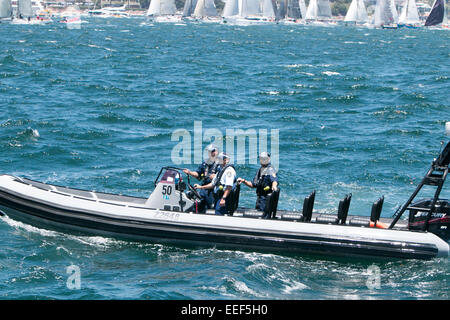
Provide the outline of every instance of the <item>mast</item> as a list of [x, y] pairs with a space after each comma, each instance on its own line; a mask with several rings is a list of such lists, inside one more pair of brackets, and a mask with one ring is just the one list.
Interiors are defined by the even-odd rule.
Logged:
[[420, 23], [420, 19], [418, 13], [417, 7], [415, 1], [416, 0], [405, 0], [405, 3], [402, 9], [401, 15], [400, 15], [399, 19], [399, 23], [405, 24], [410, 23], [408, 24]]
[[399, 23], [406, 23], [407, 19], [407, 15], [408, 9], [409, 0], [405, 0], [402, 9], [399, 19]]

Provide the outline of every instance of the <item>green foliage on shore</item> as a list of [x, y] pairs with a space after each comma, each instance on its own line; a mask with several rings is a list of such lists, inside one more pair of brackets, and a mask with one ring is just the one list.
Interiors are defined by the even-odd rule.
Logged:
[[337, 0], [335, 1], [331, 1], [331, 5], [332, 13], [333, 16], [345, 16], [347, 12], [351, 2], [351, 0]]

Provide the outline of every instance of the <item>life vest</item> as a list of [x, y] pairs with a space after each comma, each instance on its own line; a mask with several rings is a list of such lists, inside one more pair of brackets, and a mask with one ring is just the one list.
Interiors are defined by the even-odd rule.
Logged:
[[265, 177], [272, 175], [276, 177], [276, 173], [274, 168], [269, 164], [268, 166], [264, 167], [260, 167], [257, 174], [253, 180], [253, 184], [256, 188], [256, 192], [258, 196], [267, 196], [271, 191], [272, 193], [270, 180]]
[[217, 173], [218, 169], [219, 169], [219, 165], [216, 163], [209, 164], [205, 161], [203, 164], [204, 170], [201, 175], [199, 179], [203, 181], [203, 185], [209, 184], [211, 181], [209, 175]]

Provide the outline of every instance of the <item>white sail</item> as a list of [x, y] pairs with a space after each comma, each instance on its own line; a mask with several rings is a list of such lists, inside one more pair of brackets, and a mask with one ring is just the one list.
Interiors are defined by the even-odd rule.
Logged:
[[443, 23], [444, 25], [448, 25], [448, 21], [447, 12], [444, 6], [444, 12]]
[[32, 3], [31, 0], [19, 0], [18, 3], [18, 16], [21, 17], [25, 18], [32, 17], [33, 15], [32, 7]]
[[162, 0], [151, 0], [150, 3], [147, 13], [147, 15], [159, 15], [160, 13], [160, 1]]
[[368, 21], [368, 17], [366, 9], [363, 0], [353, 0], [349, 8], [345, 18], [344, 21], [349, 22], [356, 22], [363, 23]]
[[288, 18], [297, 20], [298, 19], [304, 19], [306, 14], [307, 9], [306, 8], [305, 1], [303, 0], [287, 0], [287, 6], [286, 10], [285, 15]]
[[148, 11], [147, 10], [147, 15], [152, 15], [156, 16], [161, 15], [172, 15], [176, 13], [176, 11], [175, 0], [151, 0]]
[[0, 0], [0, 19], [3, 18], [7, 18], [11, 17], [12, 13], [12, 11], [11, 0]]
[[400, 16], [398, 22], [401, 24], [415, 24], [420, 23], [420, 20], [415, 0], [405, 0]]
[[241, 17], [245, 17], [259, 14], [259, 0], [240, 0], [240, 3], [239, 14]]
[[331, 18], [332, 14], [331, 13], [331, 8], [329, 0], [319, 0], [317, 1], [318, 9], [318, 19], [326, 19]]
[[275, 13], [273, 5], [272, 0], [261, 0], [261, 12], [263, 17], [270, 18], [275, 18]]
[[193, 16], [198, 17], [217, 16], [217, 10], [215, 5], [214, 0], [198, 0]]
[[357, 22], [361, 22], [364, 23], [368, 22], [369, 18], [368, 17], [367, 11], [364, 2], [364, 0], [358, 0], [358, 18]]
[[305, 0], [299, 0], [299, 5], [302, 19], [305, 19], [306, 14], [307, 10], [306, 7]]
[[197, 0], [186, 0], [184, 5], [183, 12], [182, 16], [184, 17], [188, 17], [192, 15], [195, 9], [197, 2]]
[[399, 22], [398, 21], [398, 14], [396, 9], [395, 6], [394, 0], [377, 0], [374, 16], [374, 24], [375, 26], [379, 26], [391, 24]]
[[356, 22], [357, 18], [358, 10], [357, 12], [358, 0], [353, 0], [350, 5], [346, 15], [344, 21], [349, 22]]
[[389, 0], [389, 4], [390, 10], [392, 15], [393, 23], [398, 23], [398, 13], [396, 7], [395, 0]]
[[306, 14], [305, 19], [309, 20], [313, 20], [316, 19], [317, 15], [317, 0], [310, 0], [307, 10]]
[[330, 4], [328, 0], [311, 0], [310, 2], [307, 10], [305, 19], [308, 20], [320, 20], [327, 19], [331, 18], [331, 9]]
[[373, 17], [373, 24], [376, 26], [381, 26], [383, 22], [383, 14], [382, 16], [383, 10], [383, 6], [385, 5], [386, 1], [387, 0], [377, 0], [375, 10]]
[[235, 16], [239, 14], [239, 0], [227, 0], [222, 14], [223, 17], [228, 17]]

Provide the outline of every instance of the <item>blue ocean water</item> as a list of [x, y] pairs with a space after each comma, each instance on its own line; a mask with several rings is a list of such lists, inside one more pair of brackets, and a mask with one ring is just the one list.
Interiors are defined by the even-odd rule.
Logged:
[[[141, 196], [148, 196], [161, 166], [172, 165], [173, 133], [180, 128], [193, 133], [195, 121], [200, 121], [204, 130], [216, 129], [224, 133], [229, 129], [279, 130], [280, 209], [301, 209], [304, 196], [317, 189], [315, 210], [336, 213], [338, 202], [348, 193], [353, 193], [350, 214], [369, 215], [372, 202], [384, 194], [385, 200], [382, 216], [389, 217], [408, 198], [439, 151], [446, 121], [450, 121], [449, 82], [450, 34], [446, 31], [417, 29], [381, 30], [351, 28], [272, 25], [241, 27], [216, 24], [153, 24], [137, 19], [91, 19], [78, 30], [69, 30], [58, 24], [43, 26], [0, 25], [0, 172], [78, 188]], [[448, 258], [425, 261], [368, 261], [223, 250], [214, 248], [192, 249], [90, 236], [77, 236], [37, 228], [3, 217], [0, 222], [0, 299], [449, 299], [450, 267]], [[72, 289], [67, 285], [72, 265], [79, 267], [81, 278], [80, 289]], [[255, 164], [237, 165], [238, 175], [251, 179], [258, 168]], [[241, 205], [254, 206], [255, 197], [252, 190], [242, 189]], [[380, 285], [375, 289], [368, 284], [374, 265], [380, 273]], [[449, 197], [448, 187], [442, 197]]]

